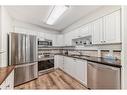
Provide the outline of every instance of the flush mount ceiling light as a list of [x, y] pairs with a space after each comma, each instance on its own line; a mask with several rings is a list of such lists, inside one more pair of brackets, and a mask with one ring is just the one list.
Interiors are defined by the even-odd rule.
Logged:
[[64, 6], [54, 6], [49, 16], [48, 17], [47, 22], [46, 20], [46, 24], [53, 25], [58, 19], [69, 7], [70, 6], [66, 6], [62, 5]]

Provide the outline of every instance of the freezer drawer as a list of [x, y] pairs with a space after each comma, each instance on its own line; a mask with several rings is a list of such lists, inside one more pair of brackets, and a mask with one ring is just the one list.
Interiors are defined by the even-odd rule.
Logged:
[[32, 63], [23, 65], [20, 65], [16, 66], [14, 73], [14, 84], [15, 86], [26, 82], [36, 78], [38, 77], [38, 66], [37, 61], [36, 63]]
[[87, 80], [88, 88], [93, 89], [120, 89], [121, 80], [120, 79], [120, 68], [110, 66], [104, 65], [99, 64], [91, 62], [88, 62], [87, 67], [87, 71], [88, 69], [87, 74]]

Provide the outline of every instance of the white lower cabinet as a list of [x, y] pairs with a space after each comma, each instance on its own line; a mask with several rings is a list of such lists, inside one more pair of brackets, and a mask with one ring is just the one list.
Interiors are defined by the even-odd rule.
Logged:
[[63, 57], [60, 55], [55, 55], [55, 64], [56, 64], [55, 68], [60, 68], [61, 69], [74, 78], [86, 86], [87, 86], [87, 61], [85, 60], [75, 58], [63, 56]]
[[55, 68], [59, 68], [63, 70], [64, 68], [64, 61], [63, 63], [64, 59], [64, 56], [59, 55], [55, 55], [54, 60], [55, 58], [55, 63], [54, 61], [55, 65], [54, 63], [55, 67], [54, 65]]
[[117, 43], [121, 43], [121, 23], [120, 25], [121, 21], [120, 10], [116, 11], [110, 14], [96, 20], [92, 22], [92, 43], [95, 44], [108, 44]]
[[10, 90], [14, 88], [14, 69], [10, 74], [0, 86], [0, 89], [6, 90]]
[[74, 67], [75, 65], [74, 72], [74, 77], [79, 81], [87, 86], [87, 61], [85, 60], [75, 59]]
[[70, 57], [64, 57], [64, 71], [70, 75], [73, 76], [73, 73], [74, 69], [73, 71], [74, 67], [73, 69], [74, 65], [73, 66], [74, 62], [72, 58]]
[[[71, 65], [70, 69], [70, 73], [69, 74], [77, 80], [86, 86], [87, 86], [87, 61], [85, 60], [75, 58], [71, 58], [70, 56], [70, 60], [71, 60], [69, 64], [71, 64], [70, 67]], [[69, 63], [64, 63], [67, 64]]]

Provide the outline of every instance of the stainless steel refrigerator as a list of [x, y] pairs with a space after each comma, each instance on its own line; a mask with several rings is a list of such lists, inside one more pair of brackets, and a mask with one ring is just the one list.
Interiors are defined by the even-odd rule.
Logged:
[[16, 33], [10, 33], [9, 36], [9, 65], [15, 65], [14, 76], [14, 84], [15, 86], [29, 81], [34, 79], [38, 77], [38, 70], [37, 53], [37, 37], [32, 35], [28, 35]]

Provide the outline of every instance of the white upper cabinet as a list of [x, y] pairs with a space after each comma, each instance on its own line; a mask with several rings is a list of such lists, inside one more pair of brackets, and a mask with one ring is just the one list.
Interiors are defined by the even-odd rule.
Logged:
[[58, 46], [64, 46], [63, 34], [62, 36], [62, 34], [58, 34], [56, 39], [57, 45]]
[[53, 44], [53, 46], [56, 46], [57, 44], [57, 38], [56, 34], [46, 33], [44, 35], [44, 39], [52, 40]]
[[117, 43], [121, 42], [121, 34], [120, 30], [121, 32], [120, 25], [121, 24], [120, 17], [120, 9], [119, 11], [113, 12], [113, 13], [103, 17], [104, 23], [104, 39], [105, 43]]
[[80, 36], [81, 37], [83, 37], [91, 35], [91, 23], [84, 25], [83, 26], [79, 28]]
[[121, 32], [120, 25], [121, 27], [120, 23], [121, 25], [120, 16], [120, 10], [119, 10], [117, 11], [116, 11], [99, 19], [94, 21], [93, 23], [92, 21], [92, 43], [95, 44], [105, 44], [116, 43], [120, 43], [121, 41]]
[[81, 27], [67, 33], [65, 33], [63, 39], [64, 39], [63, 42], [64, 40], [64, 45], [67, 46], [71, 46], [72, 44], [72, 39], [81, 38], [81, 37], [90, 36], [91, 34], [91, 29], [92, 31], [91, 26], [91, 22], [90, 24], [84, 25]]
[[102, 28], [103, 24], [102, 20], [104, 19], [101, 18], [93, 22], [92, 23], [92, 43], [95, 44], [101, 44], [103, 40], [103, 26]]
[[64, 41], [63, 41], [65, 46], [71, 46], [72, 44], [72, 36], [71, 32], [67, 32], [69, 33], [65, 33], [63, 39], [64, 37]]
[[91, 35], [91, 23], [84, 25], [76, 29], [72, 32], [73, 34], [73, 39], [79, 38]]
[[113, 12], [98, 19], [94, 21], [87, 24], [83, 25], [82, 26], [71, 31], [64, 34], [63, 41], [65, 46], [69, 46], [72, 45], [72, 39], [80, 38], [88, 36], [92, 36], [92, 44], [108, 44], [117, 43], [121, 43], [121, 21], [120, 17], [121, 19], [120, 14], [121, 16], [120, 10], [116, 10], [118, 11]]
[[38, 39], [43, 41], [44, 40], [45, 40], [43, 31], [42, 33], [39, 33], [38, 31], [37, 35]]

